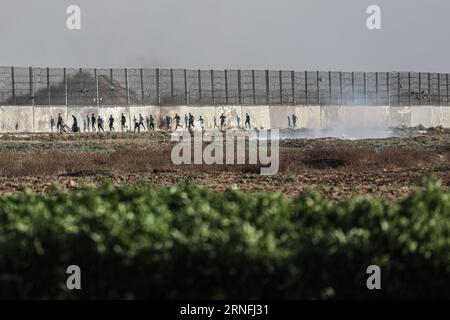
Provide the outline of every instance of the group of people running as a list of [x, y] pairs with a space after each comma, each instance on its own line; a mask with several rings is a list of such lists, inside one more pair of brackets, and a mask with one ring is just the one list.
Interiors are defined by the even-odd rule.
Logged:
[[[160, 128], [166, 130], [172, 130], [173, 119], [175, 122], [175, 131], [179, 128], [191, 129], [195, 128], [195, 117], [190, 113], [184, 116], [184, 127], [181, 123], [181, 118], [176, 112], [173, 118], [169, 115], [167, 115], [160, 120]], [[105, 131], [104, 126], [104, 119], [100, 114], [96, 117], [93, 112], [91, 116], [87, 115], [83, 122], [83, 132]], [[143, 130], [151, 131], [155, 130], [156, 119], [151, 115], [144, 118], [141, 113], [138, 118], [134, 116], [133, 121], [134, 125], [133, 132], [140, 132], [142, 127]], [[72, 125], [70, 129], [64, 122], [61, 114], [58, 114], [56, 125], [56, 130], [60, 132], [82, 132], [78, 124], [78, 119], [72, 114]], [[213, 116], [213, 122], [214, 128], [220, 128], [222, 131], [226, 126], [226, 117], [223, 112], [219, 117], [220, 125], [217, 122], [216, 116]], [[128, 131], [127, 120], [123, 112], [120, 117], [120, 125], [121, 131]], [[116, 122], [112, 114], [108, 119], [109, 131], [116, 131], [114, 124]], [[251, 129], [250, 115], [246, 112], [245, 119], [245, 128]], [[202, 131], [205, 127], [205, 121], [203, 117], [199, 115], [198, 122]], [[54, 132], [55, 120], [51, 115], [50, 121], [51, 131]], [[238, 128], [240, 128], [240, 118], [237, 116]]]

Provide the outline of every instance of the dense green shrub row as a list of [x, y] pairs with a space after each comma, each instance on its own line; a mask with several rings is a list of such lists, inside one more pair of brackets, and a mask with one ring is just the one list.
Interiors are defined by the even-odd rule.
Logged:
[[[87, 188], [69, 193], [56, 190], [45, 196], [27, 192], [0, 197], [0, 298], [295, 298], [387, 298], [450, 297], [450, 193], [442, 190], [437, 182], [427, 179], [424, 191], [415, 193], [394, 204], [386, 204], [374, 197], [355, 197], [336, 203], [327, 202], [317, 192], [310, 192], [294, 200], [279, 194], [264, 194], [256, 196], [235, 191], [217, 193], [191, 185], [176, 186], [162, 191], [127, 186], [117, 187], [108, 184], [98, 189]], [[366, 289], [366, 267], [372, 264], [380, 265], [382, 272], [382, 290], [377, 292]], [[66, 287], [66, 267], [73, 264], [80, 265], [82, 272], [82, 291], [69, 291]]]

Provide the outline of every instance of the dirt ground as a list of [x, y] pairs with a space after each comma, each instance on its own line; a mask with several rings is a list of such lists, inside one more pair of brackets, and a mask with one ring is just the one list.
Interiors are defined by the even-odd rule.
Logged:
[[247, 192], [277, 191], [293, 196], [313, 187], [320, 189], [327, 198], [337, 200], [355, 193], [366, 194], [378, 194], [386, 200], [394, 200], [418, 188], [419, 178], [431, 171], [442, 180], [444, 186], [450, 186], [450, 131], [441, 129], [428, 131], [408, 130], [398, 130], [399, 137], [382, 139], [346, 140], [332, 138], [284, 140], [280, 142], [280, 172], [273, 176], [261, 176], [257, 165], [174, 165], [169, 157], [175, 142], [170, 142], [170, 133], [158, 132], [134, 134], [128, 133], [76, 134], [4, 135], [0, 137], [0, 194], [21, 190], [26, 187], [38, 192], [44, 192], [55, 183], [71, 190], [85, 184], [96, 185], [107, 179], [120, 183], [130, 183], [160, 188], [183, 182], [192, 182], [220, 191], [230, 188], [236, 188]]

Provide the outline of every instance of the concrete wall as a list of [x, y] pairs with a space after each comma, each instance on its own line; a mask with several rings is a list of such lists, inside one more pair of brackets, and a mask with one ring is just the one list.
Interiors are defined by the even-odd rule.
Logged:
[[[190, 113], [195, 117], [196, 128], [200, 127], [198, 120], [201, 115], [204, 120], [205, 128], [214, 128], [214, 117], [216, 117], [216, 125], [220, 124], [219, 116], [223, 113], [226, 117], [226, 127], [238, 127], [238, 116], [240, 120], [239, 126], [243, 127], [246, 113], [250, 114], [252, 127], [261, 128], [287, 128], [294, 113], [298, 118], [297, 127], [312, 129], [337, 128], [379, 128], [422, 125], [426, 127], [442, 126], [450, 129], [450, 107], [425, 106], [405, 107], [373, 106], [320, 106], [316, 105], [302, 106], [273, 105], [269, 106], [252, 106], [225, 105], [221, 106], [175, 106], [171, 107], [147, 106], [126, 106], [122, 107], [104, 106], [89, 106], [77, 107], [55, 106], [0, 106], [0, 132], [51, 132], [50, 117], [54, 118], [56, 123], [58, 113], [62, 115], [68, 125], [72, 124], [72, 115], [76, 115], [80, 127], [83, 132], [85, 118], [93, 113], [97, 116], [99, 113], [105, 120], [105, 129], [107, 130], [107, 120], [112, 114], [115, 119], [115, 130], [120, 130], [119, 118], [123, 112], [126, 117], [128, 126], [132, 129], [134, 125], [130, 125], [130, 119], [139, 118], [140, 113], [144, 118], [152, 114], [157, 121], [157, 127], [161, 126], [160, 121], [168, 115], [172, 118], [177, 114], [181, 117], [181, 123], [184, 127], [184, 117]], [[176, 124], [172, 122], [172, 129]]]

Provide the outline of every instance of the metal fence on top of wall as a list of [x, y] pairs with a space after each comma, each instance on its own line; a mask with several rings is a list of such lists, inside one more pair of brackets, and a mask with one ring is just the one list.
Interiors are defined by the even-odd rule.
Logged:
[[197, 70], [175, 69], [92, 69], [0, 67], [0, 105], [25, 105], [46, 106], [50, 105], [87, 106], [160, 105], [164, 106], [177, 105], [375, 105], [408, 106], [431, 105], [449, 106], [449, 74], [401, 72], [309, 72], [258, 70]]

